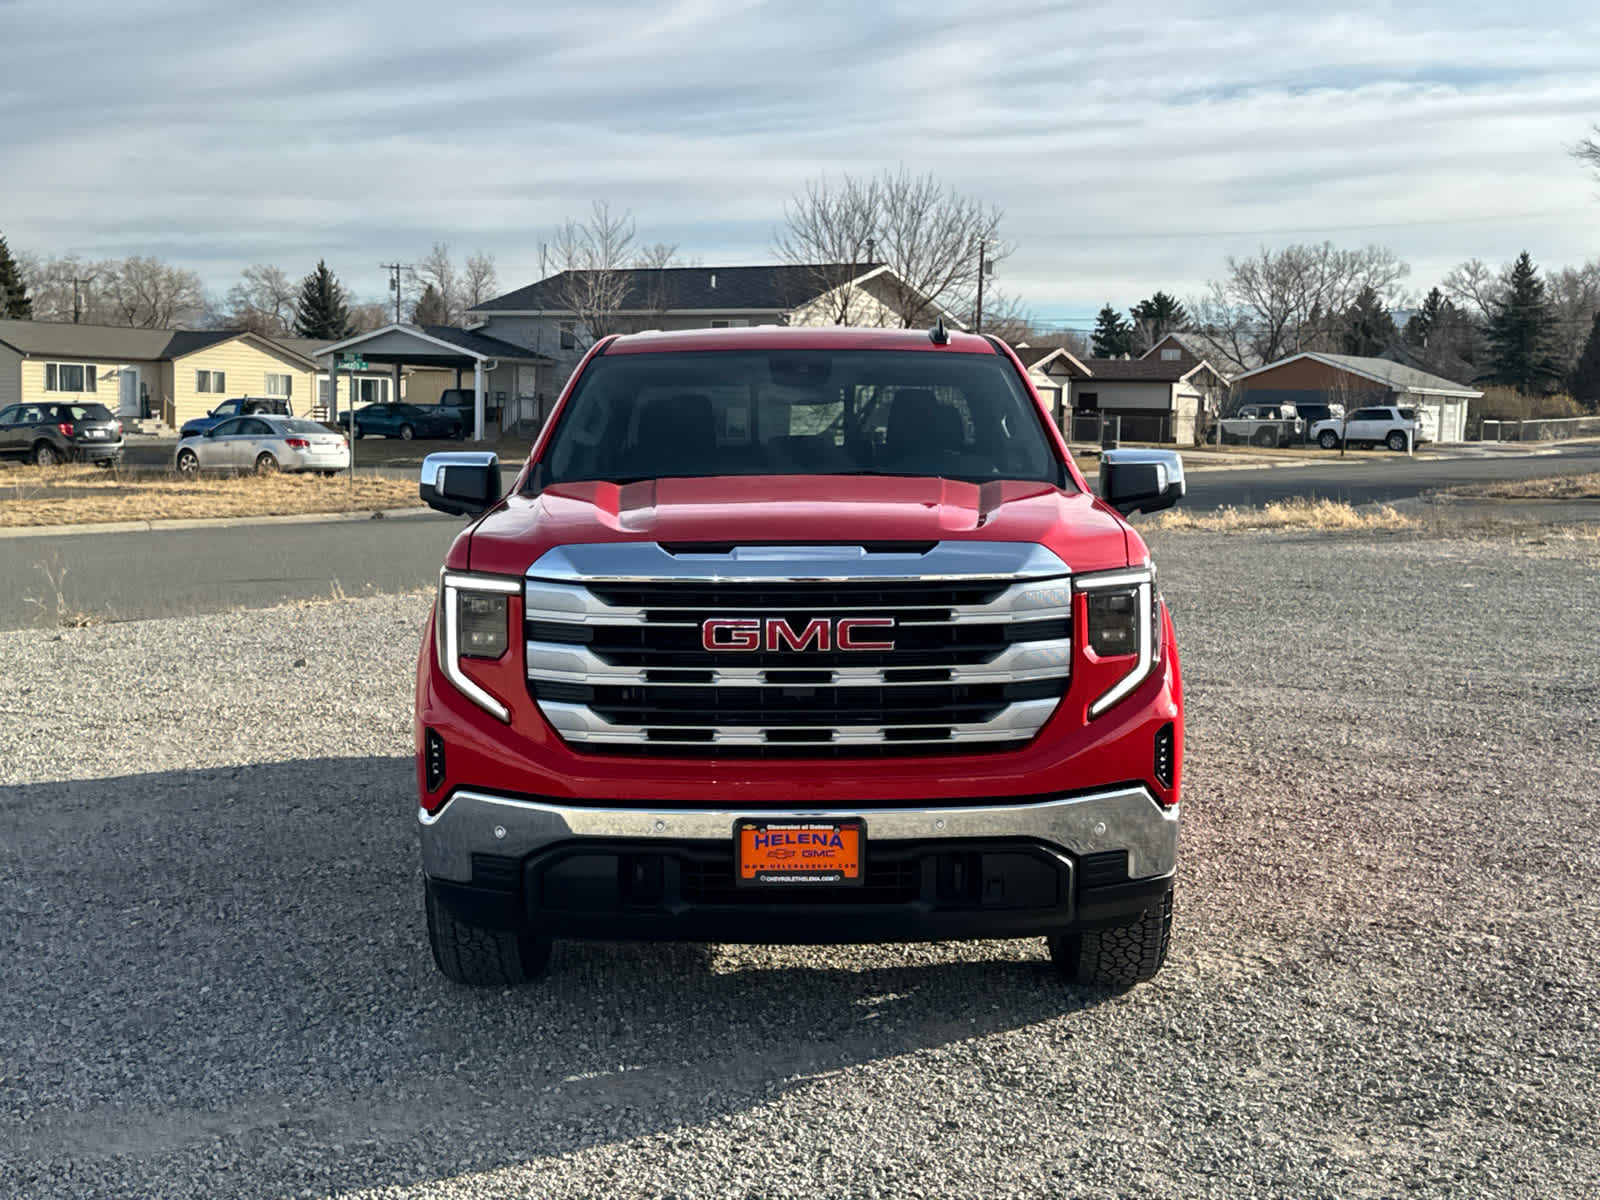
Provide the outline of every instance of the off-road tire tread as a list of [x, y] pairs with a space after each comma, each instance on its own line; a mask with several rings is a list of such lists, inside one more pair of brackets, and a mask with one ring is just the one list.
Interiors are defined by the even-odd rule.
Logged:
[[427, 925], [431, 950], [438, 969], [453, 982], [474, 987], [504, 987], [524, 984], [538, 975], [548, 962], [551, 950], [549, 941], [507, 931], [477, 927], [460, 922], [435, 897], [431, 888], [425, 890]]
[[1133, 922], [1125, 926], [1051, 938], [1049, 944], [1052, 959], [1060, 970], [1078, 984], [1122, 991], [1153, 979], [1162, 967], [1169, 947], [1174, 895], [1169, 889], [1160, 902], [1149, 907]]

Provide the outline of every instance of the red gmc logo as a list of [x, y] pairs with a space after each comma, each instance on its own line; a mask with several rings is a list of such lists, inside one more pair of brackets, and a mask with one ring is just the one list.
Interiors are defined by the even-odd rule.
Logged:
[[702, 623], [702, 645], [705, 650], [753, 652], [764, 649], [768, 651], [886, 651], [894, 648], [893, 640], [868, 640], [864, 631], [893, 628], [896, 620], [886, 617], [814, 618], [798, 631], [784, 618], [712, 618]]

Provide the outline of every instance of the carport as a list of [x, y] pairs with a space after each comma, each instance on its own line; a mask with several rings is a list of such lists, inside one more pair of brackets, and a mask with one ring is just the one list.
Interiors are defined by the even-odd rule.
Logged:
[[[473, 441], [484, 440], [486, 400], [494, 374], [514, 376], [519, 368], [548, 369], [556, 365], [553, 359], [494, 337], [453, 327], [430, 325], [421, 326], [396, 323], [328, 345], [315, 355], [329, 372], [332, 416], [337, 421], [337, 385], [335, 371], [342, 369], [341, 362], [357, 357], [369, 365], [382, 364], [394, 367], [394, 399], [399, 400], [402, 366], [455, 369], [458, 387], [465, 371], [471, 368], [474, 397]], [[352, 412], [356, 402], [353, 387], [348, 401]], [[515, 387], [496, 390], [503, 394]]]

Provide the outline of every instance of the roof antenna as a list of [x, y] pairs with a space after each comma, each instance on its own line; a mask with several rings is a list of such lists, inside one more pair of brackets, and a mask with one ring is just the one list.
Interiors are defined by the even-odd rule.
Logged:
[[941, 316], [936, 319], [935, 324], [929, 333], [930, 341], [937, 345], [948, 345], [950, 337]]

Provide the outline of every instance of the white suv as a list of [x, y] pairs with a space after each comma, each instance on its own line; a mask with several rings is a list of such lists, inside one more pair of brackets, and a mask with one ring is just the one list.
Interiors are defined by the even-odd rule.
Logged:
[[1414, 446], [1433, 440], [1416, 408], [1380, 406], [1356, 409], [1345, 418], [1332, 418], [1319, 421], [1312, 425], [1307, 437], [1326, 450], [1338, 448], [1342, 440], [1351, 447], [1386, 445], [1390, 450], [1401, 451], [1407, 450], [1408, 432]]

